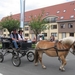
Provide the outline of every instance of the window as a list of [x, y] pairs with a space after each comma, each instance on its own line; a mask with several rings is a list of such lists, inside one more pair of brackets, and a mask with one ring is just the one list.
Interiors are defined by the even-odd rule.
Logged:
[[4, 29], [4, 32], [6, 32], [6, 29]]
[[49, 17], [44, 18], [44, 22], [45, 21], [48, 23], [52, 23], [56, 22], [57, 17], [54, 16], [52, 17], [49, 16]]
[[47, 33], [41, 33], [44, 34], [45, 37], [47, 37]]
[[28, 33], [24, 35], [27, 37], [30, 35]]
[[50, 17], [48, 17], [43, 20], [46, 21], [48, 23], [50, 23]]
[[51, 29], [57, 29], [57, 25], [51, 25]]
[[57, 33], [52, 33], [50, 34], [55, 36], [53, 37], [57, 37]]
[[51, 18], [51, 23], [56, 22], [56, 18], [54, 17]]
[[70, 18], [74, 18], [74, 15], [71, 15]]
[[69, 23], [68, 26], [68, 28], [73, 28], [73, 24]]
[[69, 36], [74, 36], [74, 33], [69, 33]]
[[57, 11], [58, 14], [60, 11]]
[[60, 24], [61, 28], [65, 28], [65, 24], [61, 24], [61, 26]]
[[63, 16], [59, 18], [61, 19], [65, 18], [63, 17]]
[[63, 10], [63, 12], [66, 12], [66, 10]]
[[66, 37], [66, 33], [62, 33], [62, 38], [65, 38]]
[[25, 27], [25, 30], [28, 31], [29, 29], [29, 27]]
[[3, 35], [6, 36], [6, 34]]
[[7, 35], [10, 36], [10, 34]]

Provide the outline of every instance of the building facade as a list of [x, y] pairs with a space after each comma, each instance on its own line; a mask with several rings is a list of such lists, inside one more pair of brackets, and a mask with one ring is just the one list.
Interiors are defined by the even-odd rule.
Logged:
[[75, 20], [67, 20], [69, 21], [64, 21], [58, 22], [58, 29], [59, 39], [64, 38], [70, 36], [71, 36], [75, 37]]
[[[50, 29], [48, 30], [43, 31], [45, 32], [40, 32], [44, 34], [45, 34], [45, 39], [49, 39], [51, 35], [54, 35], [56, 39], [61, 39], [68, 36], [74, 36], [75, 38], [75, 1], [71, 1], [71, 2], [64, 3], [52, 6], [50, 6], [42, 8], [29, 11], [25, 12], [25, 23], [28, 23], [26, 24], [25, 24], [24, 28], [24, 32], [25, 38], [31, 38], [32, 39], [36, 36], [34, 34], [31, 30], [28, 24], [29, 21], [30, 23], [31, 17], [32, 14], [35, 18], [36, 17], [40, 14], [43, 9], [45, 14], [43, 15], [43, 19], [44, 18], [48, 19], [49, 22], [46, 24], [50, 25]], [[16, 19], [20, 20], [20, 13], [18, 14], [12, 15], [13, 18]]]

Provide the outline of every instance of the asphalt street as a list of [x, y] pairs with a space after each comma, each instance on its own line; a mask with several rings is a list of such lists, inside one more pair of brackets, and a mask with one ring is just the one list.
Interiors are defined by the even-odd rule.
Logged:
[[34, 62], [29, 62], [26, 57], [26, 56], [22, 58], [21, 59], [21, 65], [18, 67], [13, 66], [12, 62], [11, 61], [12, 56], [13, 55], [9, 54], [4, 57], [4, 61], [1, 63], [0, 64], [0, 75], [75, 75], [75, 56], [70, 53], [69, 54], [66, 59], [67, 61], [67, 65], [65, 67], [66, 71], [65, 72], [61, 72], [59, 69], [59, 67], [61, 64], [58, 59], [57, 57], [50, 57], [44, 54], [43, 57], [43, 62], [47, 68], [48, 69], [42, 69], [41, 65], [39, 64], [38, 66], [34, 66]]

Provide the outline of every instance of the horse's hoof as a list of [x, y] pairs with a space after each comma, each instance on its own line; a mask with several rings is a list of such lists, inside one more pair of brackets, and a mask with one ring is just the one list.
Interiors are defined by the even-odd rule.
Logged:
[[59, 71], [60, 69], [63, 73], [65, 70], [64, 68], [59, 68]]
[[46, 66], [42, 66], [43, 69], [46, 69]]
[[37, 64], [39, 63], [35, 63], [35, 66], [39, 65]]

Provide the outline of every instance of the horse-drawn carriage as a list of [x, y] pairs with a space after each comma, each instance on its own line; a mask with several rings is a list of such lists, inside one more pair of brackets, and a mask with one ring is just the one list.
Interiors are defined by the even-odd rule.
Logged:
[[32, 43], [30, 43], [24, 42], [22, 46], [23, 47], [19, 47], [19, 50], [15, 49], [14, 44], [13, 46], [12, 39], [10, 38], [1, 38], [2, 48], [0, 50], [0, 62], [3, 62], [4, 58], [4, 57], [8, 52], [8, 54], [11, 53], [12, 55], [12, 64], [17, 67], [20, 66], [21, 62], [21, 58], [25, 56], [27, 56], [27, 59], [31, 62], [35, 61], [34, 60], [34, 54], [32, 46]]
[[[42, 68], [46, 68], [47, 67], [43, 64], [42, 59], [43, 53], [47, 54], [49, 56], [54, 57], [58, 57], [58, 59], [62, 62], [60, 67], [58, 68], [62, 71], [65, 71], [65, 68], [64, 68], [66, 64], [67, 63], [66, 58], [69, 52], [71, 52], [74, 56], [75, 54], [75, 38], [73, 37], [68, 37], [66, 38], [65, 38], [61, 40], [56, 42], [52, 42], [45, 40], [39, 41], [36, 45], [35, 50], [35, 66], [39, 64], [37, 63], [40, 62], [42, 67]], [[30, 49], [34, 50], [32, 48], [32, 43], [24, 43], [22, 47], [21, 46], [20, 50], [16, 50], [13, 46], [11, 38], [1, 38], [2, 42], [2, 48], [0, 52], [0, 62], [3, 62], [4, 58], [4, 57], [7, 53], [11, 53], [12, 55], [12, 62], [14, 66], [19, 66], [21, 63], [21, 57], [25, 56], [26, 55], [28, 60], [31, 62], [33, 62], [34, 60], [34, 52], [29, 50], [32, 50]], [[71, 48], [72, 51], [70, 51]]]

